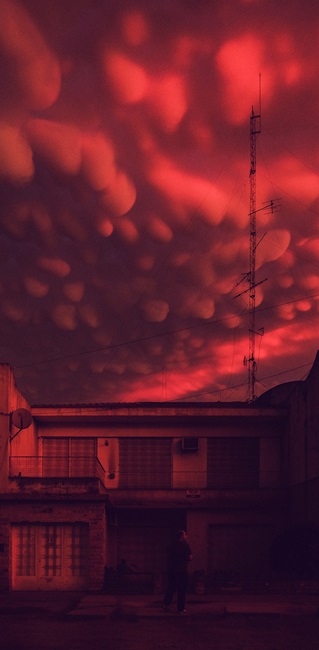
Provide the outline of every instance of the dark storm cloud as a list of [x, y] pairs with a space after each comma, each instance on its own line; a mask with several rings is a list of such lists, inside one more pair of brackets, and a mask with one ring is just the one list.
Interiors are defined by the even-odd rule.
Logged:
[[[258, 109], [260, 74], [262, 82], [262, 129], [257, 148], [257, 208], [279, 196], [277, 211], [258, 211], [257, 276], [262, 282], [256, 293], [258, 327], [265, 327], [265, 335], [257, 341], [258, 376], [264, 377], [312, 363], [317, 347], [319, 279], [318, 274], [318, 77], [317, 11], [298, 2], [291, 3], [266, 1], [192, 2], [54, 2], [0, 0], [0, 32], [2, 107], [0, 112], [1, 248], [0, 358], [13, 364], [19, 386], [31, 402], [49, 402], [175, 399], [200, 395], [202, 399], [247, 398], [246, 371], [241, 361], [248, 351], [248, 302], [243, 284], [236, 286], [249, 266], [249, 117], [252, 103]], [[303, 369], [261, 383], [259, 393], [272, 384], [303, 375]]]

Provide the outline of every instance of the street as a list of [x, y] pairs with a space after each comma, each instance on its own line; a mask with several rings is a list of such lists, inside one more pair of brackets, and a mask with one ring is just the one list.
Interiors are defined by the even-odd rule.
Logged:
[[105, 617], [84, 617], [34, 612], [24, 613], [0, 614], [1, 650], [165, 650], [207, 650], [318, 650], [319, 626], [319, 618], [313, 615], [307, 616], [262, 615], [190, 616], [130, 619]]

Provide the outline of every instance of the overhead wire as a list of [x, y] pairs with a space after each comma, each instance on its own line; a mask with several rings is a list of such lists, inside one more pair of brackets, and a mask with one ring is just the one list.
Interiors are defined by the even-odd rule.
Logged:
[[[185, 397], [177, 398], [170, 401], [176, 402], [181, 401], [185, 401], [206, 395], [215, 394], [221, 393], [232, 389], [236, 389], [246, 387], [246, 382], [241, 382], [243, 383], [236, 384], [230, 387], [220, 388], [208, 391], [201, 392], [194, 395], [189, 395]], [[300, 365], [290, 369], [269, 375], [257, 381], [260, 383], [265, 380], [275, 378], [307, 367], [310, 368], [313, 364], [313, 362], [308, 362], [310, 363]]]
[[[229, 170], [232, 151], [230, 150], [223, 164], [212, 180], [207, 179], [208, 184], [208, 188], [201, 198], [196, 208], [189, 214], [182, 227], [179, 233], [179, 238], [200, 213], [201, 209], [207, 198], [225, 171]], [[171, 258], [177, 243], [178, 237], [174, 236], [172, 247], [166, 248], [166, 253], [160, 257], [160, 261], [155, 267], [152, 273], [149, 273], [151, 279], [157, 280], [162, 270]], [[119, 327], [117, 329], [117, 333], [124, 329], [129, 320], [134, 309], [138, 308], [146, 294], [146, 289], [140, 293], [140, 294], [128, 312], [122, 320]], [[161, 334], [148, 337], [142, 337], [132, 340], [132, 343], [136, 341], [141, 342], [161, 337]], [[84, 351], [81, 353], [76, 353], [59, 357], [59, 360], [63, 358], [68, 358], [88, 354]], [[195, 250], [195, 246], [199, 247], [199, 240], [194, 238], [192, 242], [191, 250]], [[129, 341], [124, 343], [114, 344], [107, 349], [117, 348], [130, 343]], [[33, 366], [31, 362], [14, 367], [22, 367]], [[228, 206], [232, 200], [232, 196], [227, 203]], [[193, 305], [196, 302], [194, 298]], [[182, 329], [175, 331], [184, 331]], [[101, 351], [100, 347], [97, 351]], [[46, 363], [45, 361], [38, 363]]]
[[[17, 368], [33, 367], [41, 364], [45, 364], [99, 352], [106, 352], [110, 350], [159, 338], [173, 335], [180, 332], [191, 330], [217, 324], [234, 318], [233, 314], [230, 316], [211, 320], [193, 325], [151, 335], [147, 336], [134, 338], [109, 345], [88, 350], [84, 350], [68, 354], [59, 355], [50, 359], [41, 360], [13, 366]], [[317, 298], [319, 294], [306, 295], [291, 300], [287, 300], [277, 304], [264, 307], [257, 308], [255, 313], [258, 313], [277, 308], [281, 306], [296, 303], [303, 299]], [[199, 214], [201, 206], [205, 200], [206, 194], [202, 199], [197, 208], [189, 217], [185, 225], [183, 230], [185, 230], [188, 224]], [[155, 270], [156, 276], [171, 254], [171, 250], [168, 250], [166, 257], [162, 258], [160, 264]], [[215, 179], [211, 183], [212, 189], [228, 164], [229, 158], [226, 162]], [[236, 386], [229, 386], [226, 388], [211, 392], [219, 392], [236, 388]], [[240, 313], [241, 316], [246, 313], [247, 309], [244, 305]], [[273, 185], [283, 191], [278, 184]], [[318, 214], [318, 210], [313, 210], [314, 214]], [[136, 304], [144, 297], [140, 296]], [[232, 200], [232, 196], [228, 202], [229, 206]], [[234, 346], [233, 348], [233, 359], [234, 357]], [[307, 205], [307, 209], [312, 209]], [[304, 313], [303, 317], [308, 317]], [[295, 197], [290, 197], [296, 200]], [[219, 245], [222, 246], [222, 241]], [[231, 380], [231, 373], [229, 380]], [[286, 192], [284, 193], [289, 196]]]
[[[112, 350], [124, 346], [139, 343], [146, 341], [161, 338], [159, 337], [170, 336], [182, 332], [218, 324], [230, 320], [234, 318], [234, 314], [223, 318], [215, 319], [181, 328], [137, 338], [97, 348], [62, 355], [48, 359], [30, 362], [23, 364], [14, 365], [13, 367], [17, 369], [36, 366], [63, 360], [70, 358]], [[255, 312], [264, 312], [282, 305], [295, 303], [300, 301], [300, 297], [286, 302], [257, 308]], [[306, 297], [311, 298], [319, 297], [319, 292]]]
[[[262, 159], [264, 169], [268, 180], [277, 191], [279, 190], [281, 196], [283, 195], [306, 208], [306, 210], [318, 215], [318, 211], [314, 207], [292, 195], [283, 188], [280, 183], [273, 181], [263, 153], [263, 149], [261, 145], [259, 148], [259, 154]], [[302, 278], [302, 282], [309, 292], [311, 289], [308, 283], [306, 268], [304, 273], [301, 276], [300, 271], [296, 275], [296, 269], [294, 264], [293, 267], [288, 269], [293, 281], [293, 286], [297, 286], [300, 292], [300, 278]], [[294, 251], [295, 259], [299, 259], [301, 263], [309, 265], [311, 263], [316, 269], [319, 265], [314, 260], [304, 259], [297, 248], [293, 238], [290, 242], [289, 248]], [[318, 176], [318, 172], [308, 164], [299, 156], [294, 153], [291, 149], [281, 142], [280, 146], [284, 148], [292, 156], [298, 160], [306, 169], [310, 170], [312, 174]], [[317, 315], [313, 314], [313, 306], [311, 312], [306, 314], [308, 319], [310, 317], [317, 320]], [[291, 232], [291, 224], [286, 217], [286, 226], [289, 232]], [[294, 357], [292, 351], [287, 350], [288, 356]], [[300, 301], [307, 299], [305, 294], [300, 297]], [[278, 283], [276, 291], [280, 292], [280, 283]], [[304, 334], [309, 341], [311, 340], [306, 331]], [[285, 213], [281, 205], [280, 213], [283, 215]], [[299, 320], [303, 314], [299, 310], [298, 316]], [[274, 147], [272, 144], [272, 157], [274, 154]], [[313, 323], [318, 329], [318, 321]], [[270, 134], [269, 129], [262, 128], [267, 131], [269, 136]], [[286, 301], [287, 305], [293, 303], [290, 301]], [[277, 140], [272, 135], [273, 140]], [[281, 293], [284, 293], [283, 287]]]
[[[264, 168], [267, 173], [267, 177], [271, 181], [273, 186], [280, 190], [280, 193], [285, 195], [290, 199], [306, 208], [308, 210], [319, 216], [319, 212], [310, 205], [295, 197], [288, 192], [277, 183], [275, 183], [270, 179], [270, 175], [267, 164], [263, 158]], [[290, 241], [290, 249], [292, 249], [295, 259], [299, 260], [303, 265], [312, 266], [317, 270], [319, 267], [319, 263], [312, 259], [307, 258], [307, 261], [303, 258], [293, 239]], [[300, 284], [300, 277], [303, 283], [308, 285], [308, 290], [312, 290], [309, 285], [306, 271], [302, 273], [300, 271], [296, 272], [295, 264], [289, 268], [289, 272], [293, 278], [294, 284]], [[306, 164], [301, 158], [297, 156], [287, 147], [285, 147], [288, 151], [308, 169], [317, 175], [315, 171]], [[291, 229], [291, 225], [286, 217], [286, 226], [289, 231]], [[308, 299], [306, 295], [300, 297], [300, 300]], [[284, 215], [284, 211], [281, 205], [281, 214]], [[277, 292], [279, 287], [277, 286]]]

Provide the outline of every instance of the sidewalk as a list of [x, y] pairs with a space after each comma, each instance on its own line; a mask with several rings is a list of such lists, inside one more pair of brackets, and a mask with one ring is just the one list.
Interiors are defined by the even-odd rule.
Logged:
[[[229, 614], [254, 614], [319, 615], [319, 595], [297, 595], [285, 596], [271, 595], [219, 594], [201, 596], [189, 595], [187, 602], [187, 612], [182, 616], [210, 615], [215, 616]], [[162, 610], [162, 600], [160, 596], [122, 596], [118, 597], [102, 595], [85, 595], [79, 602], [76, 608], [67, 613], [71, 616], [85, 615], [123, 617], [164, 617], [181, 616], [176, 610], [176, 604], [172, 604], [169, 612]]]
[[[75, 592], [34, 592], [14, 592], [0, 595], [0, 614], [39, 614], [66, 615], [70, 617], [89, 617], [125, 618], [180, 617], [176, 610], [176, 604], [172, 605], [169, 612], [165, 612], [162, 608], [162, 599], [160, 595], [139, 596], [135, 595], [119, 596], [107, 595], [102, 593], [94, 594]], [[200, 616], [223, 616], [229, 614], [267, 614], [292, 615], [296, 616], [305, 615], [319, 615], [319, 594], [247, 594], [241, 593], [231, 594], [225, 594], [189, 595], [187, 601], [187, 612], [182, 615], [187, 617]]]

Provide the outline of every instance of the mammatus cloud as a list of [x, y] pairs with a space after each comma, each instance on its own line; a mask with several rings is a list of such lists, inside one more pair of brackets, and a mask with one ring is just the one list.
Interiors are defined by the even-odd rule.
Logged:
[[247, 400], [247, 373], [242, 360], [248, 353], [248, 306], [250, 171], [249, 121], [252, 104], [257, 115], [261, 98], [261, 131], [257, 139], [257, 174], [256, 325], [265, 335], [256, 336], [257, 386], [259, 394], [276, 383], [304, 376], [317, 351], [319, 281], [318, 266], [318, 175], [319, 145], [317, 123], [319, 58], [316, 49], [319, 20], [316, 10], [296, 0], [288, 7], [285, 2], [230, 0], [216, 5], [199, 0], [195, 8], [178, 0], [162, 6], [155, 2], [80, 2], [57, 3], [52, 0], [0, 0], [0, 71], [3, 96], [0, 111], [0, 172], [1, 194], [0, 231], [0, 324], [1, 332], [0, 359], [13, 365], [19, 386], [31, 403], [192, 399]]

